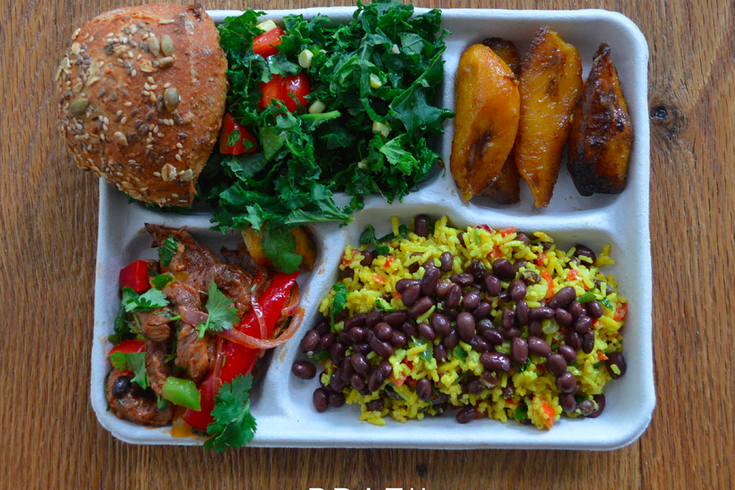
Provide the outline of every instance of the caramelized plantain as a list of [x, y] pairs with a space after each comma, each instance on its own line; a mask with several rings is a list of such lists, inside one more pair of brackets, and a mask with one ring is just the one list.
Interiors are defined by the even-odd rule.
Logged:
[[582, 67], [579, 53], [574, 46], [566, 42], [555, 32], [543, 26], [537, 32], [523, 62], [520, 79], [521, 115], [514, 153], [516, 164], [521, 175], [531, 187], [537, 209], [549, 205], [558, 175], [563, 149], [569, 138], [570, 126], [570, 117], [582, 86]]
[[632, 124], [615, 66], [612, 59], [609, 45], [602, 43], [595, 55], [592, 68], [573, 113], [570, 140], [568, 167], [576, 188], [582, 196], [589, 196], [595, 193], [615, 194], [622, 192], [626, 183], [628, 163], [633, 136]]
[[[488, 197], [500, 204], [511, 204], [520, 202], [520, 177], [511, 151], [502, 168], [499, 174], [481, 194]], [[492, 49], [508, 66], [517, 78], [520, 75], [520, 71], [522, 63], [522, 59], [514, 43], [498, 38], [491, 38], [483, 41], [483, 45]]]
[[506, 159], [512, 149], [518, 127], [520, 99], [517, 80], [506, 63], [489, 48], [480, 44], [469, 47], [462, 55], [458, 67], [456, 89], [455, 131], [450, 162], [450, 169], [465, 201], [482, 192], [499, 174]]

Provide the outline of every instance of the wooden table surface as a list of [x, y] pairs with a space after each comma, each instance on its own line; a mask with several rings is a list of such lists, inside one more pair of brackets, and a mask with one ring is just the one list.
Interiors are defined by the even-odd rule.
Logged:
[[[416, 1], [419, 6], [441, 7], [552, 8], [604, 8], [623, 12], [642, 28], [650, 47], [651, 194], [651, 226], [654, 284], [655, 379], [658, 403], [649, 429], [631, 446], [611, 452], [539, 451], [309, 450], [247, 448], [216, 455], [201, 448], [131, 446], [116, 440], [97, 423], [89, 398], [90, 351], [92, 340], [94, 267], [97, 233], [97, 180], [75, 169], [56, 130], [53, 74], [74, 29], [100, 12], [126, 4], [113, 0], [48, 1], [0, 0], [0, 78], [4, 101], [0, 114], [3, 140], [0, 144], [0, 331], [3, 339], [0, 348], [0, 486], [6, 488], [295, 488], [403, 489], [526, 488], [733, 488], [735, 475], [735, 444], [733, 336], [728, 297], [735, 274], [734, 214], [735, 210], [734, 162], [735, 99], [735, 2], [724, 0], [693, 1], [673, 0]], [[322, 4], [326, 1], [235, 1], [205, 2], [208, 8], [293, 8]]]

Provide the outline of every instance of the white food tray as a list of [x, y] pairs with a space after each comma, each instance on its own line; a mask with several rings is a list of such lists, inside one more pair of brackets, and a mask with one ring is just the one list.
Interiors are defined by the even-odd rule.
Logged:
[[[391, 447], [461, 449], [482, 448], [539, 448], [607, 450], [623, 447], [638, 438], [648, 426], [655, 403], [652, 344], [652, 281], [649, 228], [649, 126], [647, 112], [647, 42], [637, 26], [622, 14], [599, 10], [559, 11], [526, 11], [469, 9], [443, 9], [443, 27], [453, 32], [446, 40], [445, 77], [437, 97], [445, 107], [454, 108], [454, 82], [459, 57], [466, 48], [491, 36], [512, 40], [523, 55], [538, 27], [547, 25], [577, 47], [582, 57], [585, 79], [595, 52], [602, 41], [610, 44], [632, 118], [634, 133], [627, 186], [621, 195], [582, 197], [576, 192], [564, 162], [549, 207], [536, 211], [529, 189], [522, 181], [521, 203], [502, 207], [485, 198], [475, 198], [469, 206], [462, 203], [450, 172], [438, 170], [402, 202], [389, 205], [379, 196], [370, 197], [351, 225], [340, 228], [338, 224], [315, 224], [312, 228], [320, 254], [314, 272], [300, 276], [306, 317], [299, 332], [288, 342], [261, 359], [250, 406], [259, 426], [251, 446], [310, 447]], [[604, 244], [612, 243], [611, 255], [618, 263], [602, 270], [614, 274], [629, 301], [623, 342], [628, 369], [624, 377], [606, 385], [606, 409], [598, 419], [560, 419], [549, 432], [511, 422], [505, 423], [482, 418], [461, 426], [452, 415], [400, 423], [388, 418], [382, 428], [358, 420], [359, 406], [352, 405], [318, 414], [312, 405], [312, 392], [318, 385], [317, 378], [305, 382], [290, 374], [293, 361], [303, 357], [298, 344], [304, 333], [314, 325], [319, 302], [336, 280], [339, 260], [346, 244], [356, 245], [360, 234], [369, 223], [376, 227], [378, 236], [389, 231], [391, 216], [399, 216], [403, 223], [420, 212], [436, 217], [446, 214], [457, 228], [485, 223], [497, 229], [512, 226], [525, 231], [546, 230], [563, 249], [580, 241], [599, 251]], [[119, 270], [132, 260], [157, 257], [148, 234], [140, 233], [146, 221], [171, 227], [187, 226], [201, 242], [219, 250], [222, 245], [235, 245], [238, 235], [223, 236], [210, 230], [209, 214], [181, 215], [165, 214], [127, 203], [125, 196], [100, 180], [99, 232], [96, 274], [94, 339], [92, 351], [91, 400], [100, 423], [120, 440], [138, 444], [197, 445], [201, 438], [172, 438], [169, 428], [147, 428], [119, 419], [108, 411], [103, 384], [110, 366], [106, 356], [111, 346], [106, 337], [112, 333], [119, 302]], [[277, 20], [288, 14], [327, 14], [336, 22], [350, 21], [354, 8], [339, 7], [269, 12], [267, 18]], [[438, 143], [445, 162], [449, 161], [454, 122], [445, 123], [445, 135]], [[240, 11], [208, 11], [216, 23]]]

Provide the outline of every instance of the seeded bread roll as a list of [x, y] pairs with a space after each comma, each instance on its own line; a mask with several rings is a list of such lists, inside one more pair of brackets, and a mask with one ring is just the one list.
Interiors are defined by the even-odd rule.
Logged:
[[225, 109], [227, 60], [219, 42], [219, 34], [213, 22], [200, 5], [186, 6], [156, 4], [117, 9], [98, 16], [76, 32], [71, 46], [58, 69], [56, 81], [60, 91], [59, 119], [61, 132], [66, 138], [71, 154], [79, 166], [106, 178], [111, 184], [138, 200], [163, 205], [185, 206], [192, 202], [198, 177], [215, 144]]

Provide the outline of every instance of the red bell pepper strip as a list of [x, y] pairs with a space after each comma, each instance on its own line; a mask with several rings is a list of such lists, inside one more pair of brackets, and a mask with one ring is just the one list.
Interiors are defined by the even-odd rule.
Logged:
[[[262, 311], [267, 337], [271, 334], [290, 296], [291, 289], [294, 285], [299, 274], [298, 271], [291, 274], [278, 274], [270, 285], [258, 300]], [[216, 362], [224, 362], [221, 369], [219, 383], [229, 382], [239, 374], [244, 375], [252, 371], [260, 353], [260, 349], [253, 349], [228, 341], [224, 341]], [[206, 432], [208, 424], [213, 422], [211, 412], [214, 407], [214, 393], [219, 390], [220, 386], [214, 387], [213, 370], [207, 376], [200, 387], [201, 399], [201, 411], [187, 409], [182, 419], [192, 427], [201, 431]], [[261, 332], [260, 325], [254, 311], [250, 311], [235, 329], [256, 338], [261, 338]]]
[[150, 289], [150, 285], [148, 281], [148, 263], [143, 260], [136, 260], [124, 268], [120, 271], [120, 288], [129, 287], [133, 289], [136, 293], [140, 294]]
[[121, 352], [127, 354], [145, 352], [145, 342], [140, 340], [128, 339], [130, 340], [124, 340], [114, 346], [111, 350], [108, 355], [109, 356], [117, 352]]
[[253, 40], [253, 49], [254, 53], [263, 57], [264, 58], [276, 54], [278, 50], [277, 46], [281, 44], [282, 40], [281, 37], [286, 33], [279, 27], [276, 28], [256, 36]]
[[[226, 113], [223, 120], [220, 136], [219, 151], [223, 154], [239, 155], [245, 153], [254, 153], [257, 149], [257, 142], [254, 136], [250, 133], [245, 128], [235, 121], [231, 114]], [[233, 146], [229, 141], [231, 134], [236, 131], [240, 134]], [[250, 143], [246, 146], [245, 141]]]

